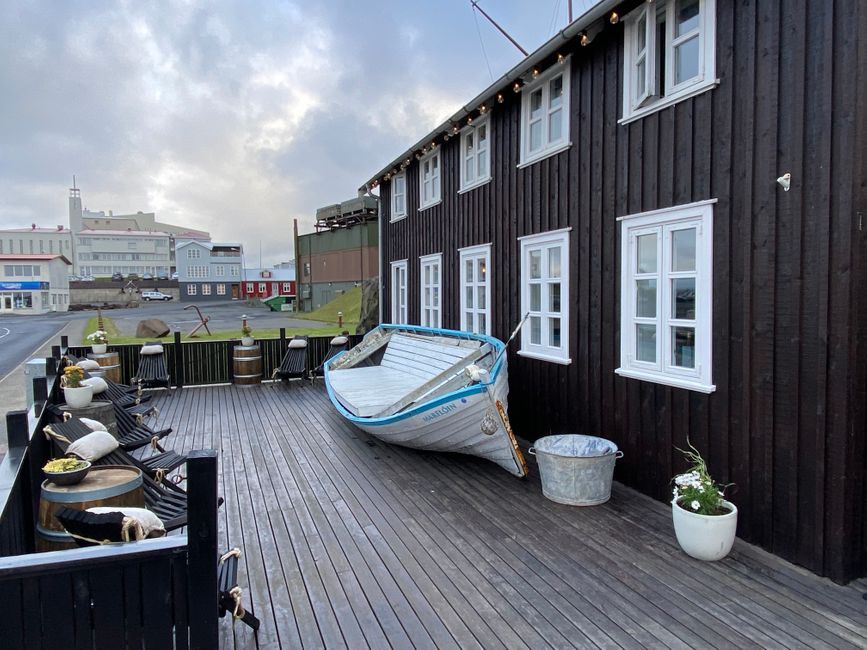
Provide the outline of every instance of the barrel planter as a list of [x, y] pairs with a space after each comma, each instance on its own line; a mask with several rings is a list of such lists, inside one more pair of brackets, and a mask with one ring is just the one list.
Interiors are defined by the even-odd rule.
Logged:
[[103, 353], [93, 353], [88, 355], [88, 358], [97, 362], [100, 366], [100, 370], [91, 372], [90, 375], [103, 376], [116, 383], [121, 383], [121, 370], [119, 352], [105, 352]]
[[262, 358], [260, 346], [256, 345], [248, 346], [241, 345], [239, 346], [234, 346], [233, 361], [233, 367], [234, 383], [242, 385], [260, 384], [262, 376]]
[[38, 514], [36, 548], [39, 552], [69, 549], [78, 546], [73, 539], [64, 529], [54, 515], [60, 507], [82, 510], [92, 507], [103, 506], [115, 506], [144, 507], [143, 479], [141, 471], [133, 467], [108, 465], [91, 468], [87, 476], [79, 483], [73, 485], [59, 486], [48, 480], [42, 483]]
[[66, 404], [59, 407], [61, 411], [66, 412], [77, 418], [85, 418], [95, 420], [101, 423], [105, 426], [106, 430], [114, 436], [118, 438], [118, 431], [114, 406], [110, 401], [100, 400], [94, 400], [84, 406], [80, 407], [76, 407]]

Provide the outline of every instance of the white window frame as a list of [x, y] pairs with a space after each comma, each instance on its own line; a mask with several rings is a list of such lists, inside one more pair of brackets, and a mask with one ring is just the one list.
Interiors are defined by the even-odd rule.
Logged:
[[191, 296], [196, 295], [197, 295], [197, 285], [193, 284], [188, 284], [187, 287], [187, 295]]
[[[614, 371], [622, 376], [710, 394], [716, 388], [712, 381], [712, 332], [713, 207], [715, 199], [621, 217], [621, 338], [620, 367]], [[696, 227], [696, 263], [694, 272], [676, 272], [671, 269], [671, 231]], [[669, 305], [672, 305], [671, 280], [681, 277], [694, 277], [696, 290], [695, 320], [673, 319]], [[695, 328], [695, 342], [694, 369], [672, 365], [672, 345], [668, 330], [677, 325]], [[643, 278], [656, 279], [656, 318], [639, 318], [636, 314], [636, 281]], [[637, 273], [637, 236], [651, 233], [657, 233], [657, 269], [655, 273]], [[636, 325], [646, 323], [656, 325], [656, 354], [654, 363], [636, 360]], [[658, 335], [665, 330], [666, 336]]]
[[219, 295], [226, 295], [226, 288], [225, 284], [221, 283], [220, 283], [216, 285], [216, 294]]
[[[401, 173], [394, 176], [391, 183], [391, 208], [390, 221], [395, 221], [407, 217], [407, 204], [406, 177], [406, 173]], [[401, 191], [398, 191], [399, 184]], [[397, 200], [400, 196], [400, 201]]]
[[263, 294], [267, 292], [267, 287], [266, 283], [262, 282], [258, 282], [258, 293]]
[[187, 248], [187, 258], [190, 259], [199, 259], [201, 251], [198, 249], [193, 248], [189, 248], [188, 250]]
[[[536, 79], [524, 86], [521, 91], [522, 96], [521, 111], [521, 140], [519, 168], [529, 165], [568, 149], [571, 145], [570, 122], [571, 74], [571, 59], [567, 57], [563, 63], [556, 63]], [[538, 90], [542, 92], [542, 115], [540, 115], [542, 136], [541, 147], [536, 151], [530, 151], [530, 140], [531, 124], [537, 121], [531, 117], [530, 106], [531, 96]], [[562, 74], [562, 88], [561, 105], [554, 107], [550, 105], [550, 82]], [[554, 140], [549, 140], [551, 115], [561, 110], [561, 130], [560, 137]]]
[[203, 283], [201, 286], [202, 290], [202, 295], [211, 295], [212, 291], [211, 285], [207, 283]]
[[[425, 327], [442, 328], [442, 252], [419, 257], [420, 267], [420, 324]], [[429, 282], [426, 273], [429, 269], [431, 278]], [[436, 300], [427, 300], [428, 296], [432, 297], [436, 295]], [[436, 282], [433, 280], [435, 267]]]
[[426, 209], [434, 206], [440, 203], [442, 199], [441, 183], [442, 175], [442, 161], [440, 153], [440, 148], [437, 147], [431, 152], [422, 157], [419, 161], [419, 190], [420, 210]]
[[[460, 148], [460, 193], [474, 189], [485, 184], [491, 180], [491, 123], [488, 113], [484, 116], [476, 119], [472, 125], [464, 128], [461, 133]], [[481, 130], [485, 130], [485, 140], [483, 148], [479, 146], [479, 134]], [[474, 148], [472, 155], [468, 153], [468, 143], [472, 136]], [[483, 155], [486, 162], [486, 168], [482, 174], [479, 168]], [[467, 177], [470, 170], [472, 171], [472, 178], [468, 180]]]
[[250, 282], [246, 282], [246, 293], [249, 294], [254, 293], [254, 283]]
[[390, 268], [391, 288], [391, 322], [394, 324], [408, 324], [407, 298], [408, 288], [408, 268], [407, 259], [391, 262]]
[[[521, 255], [521, 314], [529, 313], [530, 317], [521, 330], [521, 348], [518, 355], [566, 365], [571, 363], [570, 352], [570, 336], [569, 313], [570, 300], [569, 285], [570, 275], [569, 271], [570, 261], [569, 252], [571, 227], [522, 237], [519, 238]], [[550, 251], [559, 247], [560, 265], [560, 277], [550, 277], [548, 263]], [[537, 279], [530, 278], [530, 254], [534, 251], [541, 251], [541, 277]], [[550, 287], [555, 284], [560, 284], [560, 312], [550, 310]], [[552, 345], [550, 341], [550, 323], [552, 319], [560, 319], [560, 347]], [[540, 309], [531, 311], [531, 285], [540, 285]], [[540, 343], [532, 343], [531, 328], [533, 318], [540, 318]]]
[[[491, 243], [459, 249], [460, 287], [460, 330], [479, 334], [492, 335], [491, 301], [492, 285]], [[480, 281], [478, 276], [479, 260], [484, 260], [485, 268], [485, 281]], [[473, 277], [471, 282], [467, 276], [466, 267], [468, 261], [472, 261], [473, 269]], [[479, 294], [479, 287], [484, 287], [485, 291], [484, 305], [480, 305]], [[471, 290], [473, 307], [468, 306], [467, 295], [467, 289]], [[485, 328], [479, 328], [480, 316], [484, 316]]]
[[[675, 15], [677, 0], [658, 0], [654, 3], [644, 3], [624, 18], [624, 55], [623, 116], [619, 123], [626, 124], [641, 117], [701, 93], [719, 84], [716, 74], [715, 61], [716, 29], [716, 0], [699, 0], [699, 12], [698, 27], [681, 36], [675, 37]], [[674, 84], [675, 66], [675, 48], [693, 38], [699, 38], [699, 58], [697, 75], [678, 84]], [[660, 97], [657, 59], [658, 15], [665, 13], [665, 86]], [[645, 49], [638, 48], [639, 24], [643, 18], [644, 22]], [[637, 67], [644, 62], [644, 91], [640, 92], [638, 86], [640, 78]]]

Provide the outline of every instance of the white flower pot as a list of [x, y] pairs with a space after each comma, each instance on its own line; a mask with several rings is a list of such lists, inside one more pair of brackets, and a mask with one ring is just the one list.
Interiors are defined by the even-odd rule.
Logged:
[[253, 346], [255, 342], [254, 338], [250, 336], [246, 337], [242, 337], [241, 342], [243, 346]]
[[91, 346], [93, 354], [103, 354], [107, 352], [107, 344], [92, 344]]
[[63, 389], [65, 401], [70, 408], [81, 408], [87, 406], [92, 401], [93, 393], [93, 386], [82, 386], [73, 388], [67, 387]]
[[697, 514], [684, 509], [673, 500], [671, 504], [672, 508], [673, 522], [677, 540], [684, 552], [697, 559], [708, 561], [715, 561], [724, 558], [731, 550], [736, 534], [738, 512], [735, 505], [723, 499], [722, 506], [730, 510], [727, 514], [715, 516]]

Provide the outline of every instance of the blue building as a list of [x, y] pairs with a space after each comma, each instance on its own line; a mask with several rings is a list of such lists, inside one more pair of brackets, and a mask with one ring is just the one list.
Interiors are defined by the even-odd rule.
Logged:
[[243, 250], [240, 243], [215, 243], [204, 241], [184, 241], [176, 244], [176, 267], [178, 276], [180, 300], [188, 302], [220, 301], [241, 298], [242, 259]]

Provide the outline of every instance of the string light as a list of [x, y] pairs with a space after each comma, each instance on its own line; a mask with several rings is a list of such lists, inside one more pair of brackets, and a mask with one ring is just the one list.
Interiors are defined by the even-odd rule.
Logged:
[[437, 145], [436, 141], [435, 140], [431, 142], [430, 149], [433, 150]]
[[535, 78], [539, 76], [540, 72], [540, 71], [537, 67], [533, 67], [535, 68], [532, 68], [531, 73], [532, 77]]
[[501, 104], [504, 102], [504, 97], [502, 93], [498, 93], [496, 97], [496, 101]]
[[451, 137], [449, 133], [447, 133], [443, 136], [444, 140], [444, 141], [448, 141], [450, 138]]
[[479, 108], [479, 111], [482, 115], [486, 113], [487, 112], [487, 108], [486, 104], [482, 104]]
[[457, 135], [459, 133], [460, 127], [456, 124], [454, 124], [452, 129], [452, 133], [453, 135]]
[[566, 59], [566, 57], [561, 53], [559, 53], [557, 57], [557, 62], [561, 64], [565, 63]]
[[468, 126], [472, 125], [473, 121], [473, 118], [471, 117], [470, 116], [467, 120], [467, 126]]
[[581, 32], [580, 38], [580, 42], [581, 46], [587, 46], [590, 42], [590, 38], [586, 32]]
[[620, 19], [619, 14], [615, 11], [613, 11], [610, 16], [609, 19], [610, 24], [614, 25], [618, 24]]
[[521, 88], [521, 86], [520, 82], [516, 81], [513, 85], [512, 90], [516, 93], [520, 92]]

